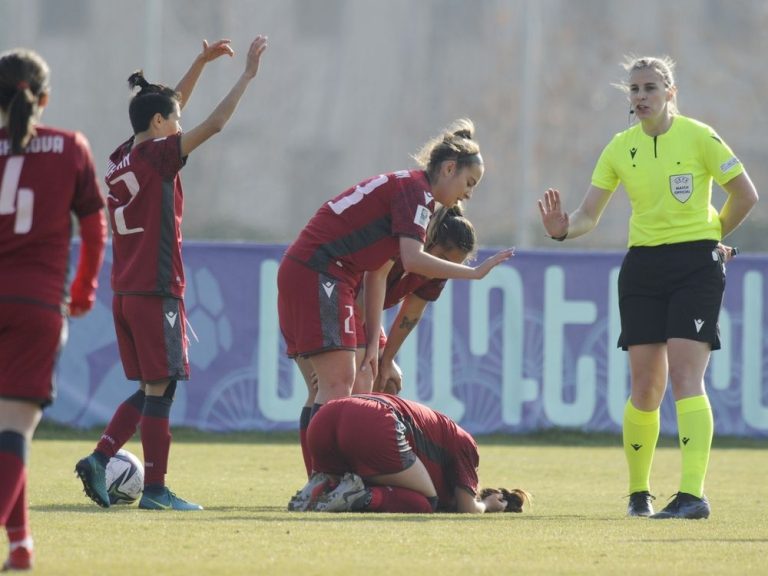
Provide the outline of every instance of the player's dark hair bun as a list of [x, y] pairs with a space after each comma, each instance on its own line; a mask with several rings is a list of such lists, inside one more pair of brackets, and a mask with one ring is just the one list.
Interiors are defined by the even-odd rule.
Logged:
[[462, 128], [454, 132], [453, 134], [458, 137], [470, 140], [473, 138], [473, 131], [470, 129], [466, 128]]
[[143, 70], [136, 70], [128, 79], [128, 83], [131, 89], [138, 87], [142, 90], [150, 86], [150, 85], [144, 77]]

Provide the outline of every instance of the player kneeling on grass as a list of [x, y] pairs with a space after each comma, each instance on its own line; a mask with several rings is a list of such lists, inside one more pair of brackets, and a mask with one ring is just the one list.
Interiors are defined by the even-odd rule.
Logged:
[[422, 404], [387, 394], [372, 393], [356, 395], [327, 402], [311, 421], [307, 434], [307, 441], [315, 472], [304, 487], [292, 498], [288, 506], [291, 511], [429, 513], [436, 511], [467, 513], [500, 512], [521, 512], [531, 497], [525, 490], [486, 489], [478, 492], [478, 447], [473, 437], [448, 417]]

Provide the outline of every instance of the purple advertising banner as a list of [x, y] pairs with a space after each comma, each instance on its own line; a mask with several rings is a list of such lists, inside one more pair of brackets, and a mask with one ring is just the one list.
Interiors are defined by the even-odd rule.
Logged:
[[[396, 358], [404, 373], [402, 396], [425, 403], [451, 417], [474, 434], [530, 432], [550, 428], [619, 432], [629, 388], [627, 354], [616, 347], [619, 330], [616, 284], [623, 253], [562, 251], [523, 251], [479, 281], [449, 281], [438, 302], [432, 303]], [[307, 388], [293, 362], [287, 358], [277, 319], [276, 271], [285, 246], [231, 243], [191, 243], [184, 248], [188, 286], [185, 300], [189, 319], [191, 380], [178, 386], [171, 423], [211, 431], [296, 429]], [[720, 319], [722, 350], [713, 353], [705, 378], [714, 413], [716, 434], [768, 438], [768, 395], [763, 376], [768, 373], [768, 332], [764, 312], [768, 257], [741, 254], [728, 266], [726, 295]], [[57, 398], [45, 418], [77, 428], [105, 424], [119, 403], [134, 391], [137, 383], [126, 381], [117, 350], [111, 311], [109, 248], [94, 310], [84, 318], [69, 321], [69, 340], [57, 366]], [[669, 390], [662, 406], [662, 434], [677, 433], [674, 404]], [[390, 310], [384, 320], [386, 329], [394, 315]]]

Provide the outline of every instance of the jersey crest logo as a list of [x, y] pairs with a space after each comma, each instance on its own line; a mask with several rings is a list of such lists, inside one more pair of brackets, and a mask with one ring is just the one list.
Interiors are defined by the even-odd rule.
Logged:
[[637, 152], [637, 148], [635, 147], [634, 147], [630, 149], [630, 152], [631, 158], [633, 161]]
[[176, 325], [175, 324], [177, 317], [177, 313], [170, 311], [165, 313], [166, 318], [168, 322], [172, 328]]
[[693, 174], [677, 174], [669, 177], [670, 186], [670, 190], [674, 198], [684, 204], [693, 194]]
[[327, 281], [322, 283], [322, 286], [328, 298], [330, 299], [332, 294], [335, 287], [335, 283], [333, 282]]
[[430, 204], [433, 200], [433, 194], [432, 196], [430, 192], [424, 191], [424, 196], [425, 204]]
[[430, 210], [426, 206], [419, 205], [416, 210], [414, 219], [414, 223], [419, 226], [426, 230], [429, 221], [431, 216]]

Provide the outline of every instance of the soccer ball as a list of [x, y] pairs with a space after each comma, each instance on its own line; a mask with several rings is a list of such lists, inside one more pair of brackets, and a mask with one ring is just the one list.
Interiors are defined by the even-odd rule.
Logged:
[[130, 504], [136, 501], [142, 493], [144, 480], [144, 470], [142, 462], [133, 454], [121, 448], [109, 461], [106, 467], [105, 475], [110, 504]]

